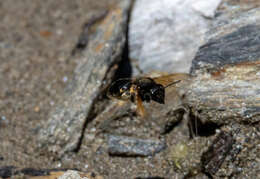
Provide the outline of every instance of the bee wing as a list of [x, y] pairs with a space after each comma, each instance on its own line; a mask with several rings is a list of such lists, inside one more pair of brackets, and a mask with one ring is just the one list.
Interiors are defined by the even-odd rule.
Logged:
[[190, 75], [185, 73], [173, 73], [175, 74], [171, 74], [158, 77], [153, 78], [154, 81], [159, 84], [163, 85], [164, 87], [172, 83], [179, 81], [185, 80], [190, 78]]

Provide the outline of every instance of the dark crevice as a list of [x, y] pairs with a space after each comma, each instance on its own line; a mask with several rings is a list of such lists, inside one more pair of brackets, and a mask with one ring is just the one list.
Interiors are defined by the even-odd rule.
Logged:
[[174, 111], [167, 115], [169, 116], [173, 116], [172, 120], [168, 120], [164, 126], [161, 132], [161, 135], [165, 135], [169, 133], [177, 126], [178, 126], [183, 119], [185, 113], [189, 113], [189, 119], [188, 119], [190, 138], [192, 138], [196, 136], [207, 137], [214, 135], [215, 135], [216, 128], [217, 129], [221, 128], [222, 125], [217, 124], [213, 122], [202, 122], [196, 114], [196, 117], [193, 113], [189, 112], [193, 110], [189, 109], [191, 110], [185, 110], [184, 108], [180, 108], [180, 109]]
[[113, 81], [114, 81], [120, 78], [130, 78], [132, 74], [132, 67], [130, 61], [128, 57], [128, 42], [126, 41], [125, 47], [123, 53], [122, 58], [123, 59], [119, 62], [117, 71], [116, 71], [114, 76], [112, 80]]
[[112, 79], [112, 81], [116, 81], [117, 79], [124, 78], [130, 78], [132, 75], [132, 66], [131, 62], [129, 58], [129, 42], [128, 35], [129, 23], [131, 15], [131, 9], [133, 5], [134, 2], [133, 2], [129, 11], [128, 12], [127, 26], [125, 34], [126, 39], [125, 44], [122, 55], [122, 59], [118, 64], [117, 63], [118, 67]]
[[221, 127], [222, 125], [217, 124], [213, 122], [208, 121], [206, 122], [202, 122], [199, 117], [194, 115], [195, 114], [190, 113], [189, 130], [190, 130], [191, 138], [193, 137], [192, 134], [196, 135], [194, 136], [208, 137], [216, 134], [216, 129], [222, 128]]

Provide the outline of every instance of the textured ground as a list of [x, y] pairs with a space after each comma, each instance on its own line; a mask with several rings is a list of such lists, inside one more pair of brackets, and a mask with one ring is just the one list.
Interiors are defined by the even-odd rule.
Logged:
[[19, 167], [41, 167], [43, 163], [47, 164], [49, 160], [35, 158], [32, 152], [34, 145], [31, 141], [41, 123], [45, 121], [50, 110], [64, 94], [64, 88], [71, 78], [76, 63], [70, 54], [75, 45], [82, 30], [82, 27], [91, 17], [103, 12], [112, 2], [103, 0], [95, 1], [87, 0], [83, 1], [79, 0], [73, 1], [68, 0], [56, 1], [49, 0], [45, 1], [38, 0], [34, 1], [27, 0], [23, 1], [10, 0], [0, 2], [0, 72], [0, 129], [1, 133], [0, 138], [1, 142], [0, 153], [0, 166], [9, 165], [13, 165]]
[[[31, 167], [36, 170], [29, 170], [32, 174], [49, 171], [56, 168], [75, 168], [92, 176], [99, 175], [105, 178], [179, 178], [193, 176], [199, 178], [208, 178], [205, 172], [215, 175], [215, 170], [220, 170], [214, 177], [219, 178], [225, 176], [233, 177], [258, 176], [259, 166], [259, 148], [259, 121], [252, 124], [239, 124], [227, 126], [209, 125], [210, 132], [201, 135], [194, 140], [190, 140], [190, 135], [186, 120], [179, 121], [186, 113], [182, 108], [175, 114], [173, 108], [180, 105], [175, 90], [166, 89], [166, 105], [154, 104], [145, 105], [149, 114], [146, 120], [139, 118], [135, 112], [135, 105], [124, 104], [120, 106], [107, 100], [95, 100], [93, 114], [97, 113], [94, 120], [88, 120], [82, 127], [75, 119], [73, 125], [69, 122], [63, 125], [64, 120], [52, 120], [49, 113], [54, 110], [59, 111], [59, 104], [69, 99], [65, 89], [72, 80], [73, 72], [82, 78], [86, 77], [74, 69], [81, 66], [81, 59], [71, 54], [82, 31], [82, 26], [94, 17], [104, 13], [117, 0], [83, 0], [69, 1], [71, 0], [53, 1], [29, 0], [19, 1], [11, 0], [0, 2], [0, 83], [0, 177], [3, 172], [15, 171], [22, 173], [27, 170], [20, 170], [26, 168]], [[53, 129], [51, 124], [47, 129], [48, 133], [47, 138], [47, 148], [53, 144], [60, 147], [56, 152], [62, 151], [60, 156], [47, 150], [39, 152], [36, 140], [40, 130], [48, 122], [52, 124], [62, 124]], [[251, 6], [246, 3], [255, 1], [241, 0], [241, 8], [237, 0], [230, 0], [233, 12], [226, 1], [222, 4], [218, 15], [225, 14], [226, 11], [233, 15], [256, 7], [253, 2]], [[60, 140], [81, 133], [79, 150], [71, 152], [66, 149]], [[94, 43], [98, 39], [93, 38], [91, 43], [98, 54], [104, 55], [99, 51], [108, 48], [111, 44], [102, 42]], [[203, 155], [205, 159], [203, 168], [199, 167], [202, 152], [207, 150], [213, 140], [219, 145], [211, 146], [212, 150]], [[165, 122], [172, 122], [172, 131], [166, 134], [160, 135]], [[70, 126], [79, 124], [82, 131], [71, 131], [66, 125]], [[110, 37], [113, 26], [103, 33], [106, 40]], [[243, 26], [252, 20], [258, 13], [239, 24]], [[113, 24], [105, 20], [95, 26], [99, 27], [105, 24]], [[140, 146], [152, 149], [147, 151], [138, 151]], [[224, 167], [220, 168], [216, 163], [222, 163], [225, 159]], [[98, 70], [94, 71], [92, 81], [96, 81], [95, 71], [98, 75]], [[98, 104], [102, 104], [100, 108], [107, 106], [104, 111], [98, 109]], [[153, 156], [146, 156], [154, 152], [160, 152]], [[90, 61], [100, 61], [93, 57]], [[52, 142], [52, 138], [57, 138], [57, 142]], [[187, 118], [195, 118], [191, 114]], [[87, 119], [94, 118], [91, 114]], [[259, 55], [254, 61], [259, 61]], [[78, 86], [85, 86], [84, 82]], [[70, 100], [78, 106], [76, 101]], [[58, 135], [65, 131], [65, 135]], [[125, 148], [131, 152], [124, 152]], [[82, 116], [75, 114], [76, 118]], [[118, 65], [108, 64], [114, 67]], [[203, 133], [202, 129], [197, 133]], [[229, 157], [225, 160], [227, 153]], [[241, 148], [243, 152], [239, 153]], [[200, 173], [203, 169], [204, 173]]]

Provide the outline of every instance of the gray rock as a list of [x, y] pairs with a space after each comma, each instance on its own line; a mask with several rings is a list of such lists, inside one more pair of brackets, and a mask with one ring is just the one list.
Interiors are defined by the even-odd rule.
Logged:
[[191, 106], [197, 118], [203, 121], [212, 122], [216, 124], [224, 125], [228, 130], [213, 141], [211, 146], [208, 151], [202, 155], [202, 170], [216, 178], [228, 177], [237, 178], [259, 178], [259, 143], [260, 99], [260, 72], [260, 19], [259, 8], [243, 11], [241, 5], [236, 10], [227, 6], [224, 10], [219, 12], [220, 14], [214, 23], [212, 29], [207, 33], [206, 38], [207, 42], [199, 49], [192, 63], [191, 72], [193, 79], [186, 94], [187, 103]]
[[201, 47], [194, 60], [192, 66], [191, 70], [193, 73], [195, 69], [200, 70], [205, 66], [211, 66], [214, 68], [218, 68], [223, 66], [227, 64], [236, 64], [240, 62], [251, 61], [255, 61], [259, 59], [260, 55], [260, 49], [259, 45], [260, 41], [259, 34], [260, 25], [253, 24], [249, 24], [238, 29], [231, 33], [219, 38], [214, 39], [210, 39], [206, 44]]
[[11, 176], [12, 176], [12, 174], [14, 171], [16, 167], [12, 166], [4, 166], [0, 168], [0, 177], [3, 178], [7, 178]]
[[75, 150], [82, 134], [82, 130], [91, 111], [93, 103], [101, 92], [102, 84], [110, 81], [103, 82], [110, 67], [119, 61], [125, 44], [125, 34], [127, 26], [128, 11], [130, 7], [131, 1], [126, 0], [120, 2], [110, 10], [103, 20], [99, 20], [98, 23], [94, 24], [94, 28], [92, 36], [88, 42], [88, 46], [86, 50], [82, 51], [78, 58], [73, 60], [79, 61], [75, 71], [75, 78], [71, 84], [72, 88], [68, 91], [68, 94], [63, 102], [59, 105], [51, 112], [48, 120], [39, 133], [38, 138], [39, 146], [41, 149], [62, 154], [65, 152]]
[[187, 93], [187, 101], [196, 111], [200, 111], [199, 113], [200, 118], [212, 121], [216, 123], [226, 124], [235, 121], [240, 123], [241, 121], [252, 123], [259, 121], [260, 117], [259, 99], [260, 95], [260, 76], [259, 72], [260, 66], [260, 21], [259, 8], [247, 12], [235, 14], [225, 14], [219, 17], [215, 23], [216, 28], [209, 32], [207, 37], [209, 41], [201, 47], [192, 63], [191, 73], [196, 77], [194, 77]]
[[260, 35], [259, 31], [260, 27], [260, 17], [258, 13], [260, 9], [258, 8], [245, 13], [229, 15], [224, 17], [220, 16], [215, 22], [211, 30], [210, 29], [205, 38], [206, 38], [207, 42], [203, 45], [200, 48], [192, 62], [191, 71], [192, 74], [196, 73], [196, 71], [201, 71], [204, 67], [208, 69], [213, 68], [217, 68], [222, 67], [227, 64], [235, 64], [243, 62], [254, 61], [259, 60], [260, 56]]
[[221, 166], [225, 159], [227, 155], [230, 155], [230, 152], [232, 148], [232, 146], [235, 142], [235, 141], [231, 133], [224, 132], [222, 131], [212, 143], [212, 144], [207, 151], [203, 153], [201, 159], [203, 172], [208, 173], [212, 175], [214, 175], [218, 170]]
[[191, 61], [194, 57], [200, 45], [202, 45], [205, 33], [208, 29], [211, 22], [208, 18], [213, 17], [218, 6], [221, 0], [165, 0], [161, 1], [153, 0], [137, 0], [133, 9], [129, 26], [129, 40], [130, 58], [138, 61], [138, 64], [141, 70], [145, 72], [149, 72], [153, 70], [171, 72], [189, 72]]
[[133, 137], [121, 136], [109, 135], [108, 138], [108, 151], [110, 155], [127, 156], [151, 156], [165, 149], [167, 145], [163, 142], [156, 140], [146, 139], [148, 140], [135, 138]]

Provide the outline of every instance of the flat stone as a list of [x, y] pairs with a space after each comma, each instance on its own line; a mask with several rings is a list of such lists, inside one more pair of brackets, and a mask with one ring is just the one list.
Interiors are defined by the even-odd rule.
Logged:
[[132, 137], [122, 136], [109, 135], [108, 138], [108, 151], [110, 155], [129, 156], [151, 156], [155, 154], [160, 152], [166, 148], [166, 144], [165, 143], [158, 140], [144, 139], [140, 139]]

